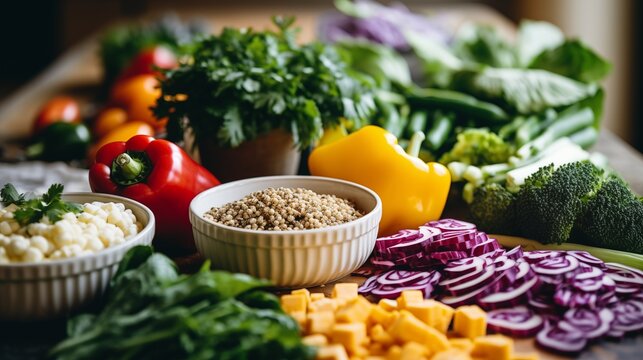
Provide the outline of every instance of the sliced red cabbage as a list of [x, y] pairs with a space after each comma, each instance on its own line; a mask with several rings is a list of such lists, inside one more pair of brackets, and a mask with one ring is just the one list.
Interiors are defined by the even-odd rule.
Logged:
[[519, 245], [510, 250], [505, 252], [505, 256], [513, 260], [517, 260], [523, 257], [523, 251], [521, 246]]
[[582, 262], [586, 264], [601, 268], [605, 268], [605, 263], [601, 260], [595, 257], [586, 251], [567, 250], [565, 254], [573, 256]]
[[543, 250], [539, 250], [533, 251], [524, 252], [523, 257], [525, 260], [531, 263], [540, 261], [547, 258], [552, 258], [559, 257], [564, 255], [564, 253], [559, 251]]
[[449, 261], [454, 260], [463, 259], [468, 257], [467, 253], [463, 251], [442, 251], [440, 252], [432, 252], [429, 254], [429, 258], [434, 259], [446, 265]]
[[462, 283], [447, 287], [445, 289], [450, 295], [457, 296], [472, 292], [473, 291], [485, 286], [494, 280], [496, 276], [495, 271], [495, 266], [493, 265], [484, 269], [479, 275], [468, 281]]
[[472, 248], [471, 253], [472, 256], [477, 256], [492, 252], [492, 251], [500, 249], [500, 245], [497, 241], [496, 239], [489, 239], [485, 241], [480, 243], [474, 247]]
[[575, 270], [579, 265], [579, 261], [574, 257], [566, 255], [562, 256], [542, 259], [532, 264], [532, 268], [537, 274], [550, 275], [562, 275], [568, 272]]
[[513, 288], [506, 289], [502, 291], [495, 292], [480, 299], [479, 302], [482, 307], [486, 309], [496, 309], [501, 307], [518, 305], [526, 303], [528, 299], [530, 291], [537, 287], [539, 282], [538, 277], [534, 277]]
[[370, 293], [371, 291], [379, 286], [379, 284], [377, 281], [378, 276], [376, 275], [368, 278], [358, 289], [358, 293], [365, 295]]
[[474, 230], [477, 228], [474, 224], [454, 219], [447, 218], [429, 222], [427, 225], [437, 228], [445, 232], [455, 231], [470, 230]]
[[406, 230], [401, 230], [397, 233], [389, 236], [377, 238], [375, 245], [375, 251], [378, 253], [388, 253], [388, 249], [392, 246], [405, 242], [408, 242], [414, 240], [420, 236], [419, 230], [405, 229]]
[[400, 285], [402, 286], [415, 283], [428, 277], [432, 277], [432, 272], [419, 272], [413, 271], [395, 270], [391, 270], [378, 276], [377, 277], [377, 282], [382, 285]]
[[605, 308], [600, 310], [592, 310], [585, 308], [574, 308], [566, 311], [563, 316], [563, 320], [558, 323], [558, 326], [563, 330], [571, 332], [576, 331], [581, 332], [587, 339], [594, 339], [602, 336], [608, 332], [615, 317], [613, 312], [609, 309]]
[[457, 277], [474, 272], [482, 270], [485, 266], [485, 262], [482, 258], [478, 257], [469, 257], [471, 258], [462, 259], [449, 262], [448, 266], [444, 268], [443, 272], [447, 278]]
[[615, 318], [613, 323], [611, 329], [618, 332], [631, 332], [643, 329], [643, 300], [632, 298], [620, 301], [612, 306], [611, 309], [613, 311]]
[[580, 332], [576, 331], [566, 331], [557, 326], [546, 326], [536, 335], [536, 340], [537, 344], [547, 349], [563, 353], [575, 353], [580, 351], [585, 347], [587, 340], [585, 336]]
[[535, 335], [542, 329], [544, 322], [542, 317], [536, 314], [531, 310], [524, 306], [519, 306], [512, 308], [494, 310], [487, 312], [487, 328], [495, 332], [514, 337], [530, 337]]

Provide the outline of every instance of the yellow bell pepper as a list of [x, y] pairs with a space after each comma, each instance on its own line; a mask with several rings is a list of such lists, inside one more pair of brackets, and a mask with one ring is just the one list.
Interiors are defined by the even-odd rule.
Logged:
[[315, 148], [310, 155], [308, 165], [312, 175], [337, 178], [355, 182], [365, 186], [376, 192], [382, 200], [383, 212], [379, 230], [379, 236], [392, 234], [402, 229], [417, 227], [429, 221], [439, 219], [445, 205], [451, 182], [450, 173], [444, 165], [432, 162], [426, 163], [416, 157], [423, 137], [423, 133], [414, 134], [407, 154], [397, 143], [397, 137], [378, 126], [367, 126], [334, 142]]

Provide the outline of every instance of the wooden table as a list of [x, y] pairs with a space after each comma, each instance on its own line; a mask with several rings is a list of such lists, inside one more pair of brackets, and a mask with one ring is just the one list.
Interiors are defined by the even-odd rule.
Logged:
[[[97, 55], [96, 37], [92, 37], [69, 51], [54, 63], [50, 68], [0, 104], [0, 142], [27, 137], [31, 122], [38, 108], [48, 99], [56, 94], [67, 93], [81, 99], [90, 100], [96, 97], [102, 76]], [[58, 322], [43, 324], [0, 324], [0, 359], [22, 359], [41, 358], [51, 344], [59, 340], [62, 335], [63, 324]], [[594, 149], [608, 156], [611, 166], [623, 176], [637, 193], [643, 194], [643, 156], [623, 141], [607, 131], [603, 131]], [[223, 26], [252, 26], [260, 29], [269, 25], [269, 14], [293, 13], [292, 9], [269, 7], [259, 7], [248, 9], [232, 7], [223, 10], [195, 9], [180, 14], [185, 18], [195, 15], [212, 21], [218, 29]], [[513, 23], [486, 7], [476, 5], [432, 7], [429, 11], [437, 13], [453, 28], [464, 22], [473, 21], [490, 23], [506, 33], [513, 33]], [[643, 335], [628, 338], [618, 343], [602, 341], [580, 355], [581, 359], [640, 359], [639, 351], [643, 348]], [[306, 41], [314, 37], [317, 17], [328, 8], [303, 4], [294, 12], [302, 29], [301, 40]], [[535, 349], [532, 339], [517, 341], [517, 350], [522, 351], [531, 351]], [[197, 256], [178, 260], [187, 268], [201, 262]], [[350, 276], [340, 281], [362, 283], [366, 278], [362, 276]], [[558, 359], [563, 358], [540, 350], [541, 359]], [[329, 294], [333, 284], [311, 289]], [[460, 214], [457, 205], [447, 209], [447, 216]]]

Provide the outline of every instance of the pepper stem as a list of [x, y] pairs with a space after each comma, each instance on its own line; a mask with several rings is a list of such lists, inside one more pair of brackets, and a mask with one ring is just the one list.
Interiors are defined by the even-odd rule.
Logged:
[[406, 150], [407, 154], [414, 157], [418, 157], [421, 147], [422, 142], [425, 140], [426, 137], [423, 131], [415, 131], [410, 140]]
[[122, 153], [115, 159], [115, 163], [120, 171], [121, 176], [128, 180], [133, 179], [140, 175], [144, 168], [144, 166], [139, 160], [133, 159], [130, 155], [126, 153]]

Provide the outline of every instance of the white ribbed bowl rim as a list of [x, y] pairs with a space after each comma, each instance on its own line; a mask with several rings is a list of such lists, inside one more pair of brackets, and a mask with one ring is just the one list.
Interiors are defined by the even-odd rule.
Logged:
[[[191, 201], [190, 208], [190, 220], [193, 226], [198, 226], [194, 222], [199, 222], [202, 227], [205, 223], [208, 226], [217, 227], [227, 231], [243, 233], [254, 235], [264, 235], [273, 236], [277, 235], [288, 236], [292, 236], [319, 233], [325, 233], [352, 227], [358, 224], [370, 221], [370, 217], [377, 215], [378, 211], [381, 211], [382, 205], [380, 197], [374, 191], [367, 187], [350, 181], [328, 177], [301, 175], [284, 175], [282, 176], [269, 176], [244, 179], [222, 184], [204, 191], [199, 194]], [[276, 231], [274, 230], [256, 230], [234, 227], [215, 222], [204, 218], [202, 214], [198, 214], [194, 209], [197, 203], [214, 192], [220, 192], [241, 185], [252, 183], [259, 183], [272, 180], [306, 180], [306, 179], [323, 181], [342, 184], [359, 189], [367, 193], [375, 199], [376, 204], [370, 211], [358, 219], [342, 224], [315, 229], [293, 230]]]
[[[137, 208], [145, 213], [148, 221], [140, 232], [125, 242], [94, 253], [66, 259], [48, 260], [35, 263], [20, 263], [0, 264], [0, 281], [20, 281], [22, 276], [26, 280], [32, 280], [63, 277], [92, 271], [112, 265], [120, 260], [125, 252], [134, 245], [141, 243], [141, 239], [148, 237], [153, 238], [155, 229], [155, 218], [153, 213], [148, 207], [137, 201], [117, 195], [88, 192], [71, 192], [63, 193], [62, 197], [71, 201], [85, 203], [94, 201], [123, 203], [127, 209]], [[51, 275], [52, 271], [43, 271], [44, 267], [50, 270], [58, 270], [58, 276], [43, 276], [44, 272]], [[74, 265], [72, 272], [64, 271]], [[87, 200], [72, 200], [75, 198], [82, 198]], [[136, 219], [144, 223], [143, 219]]]

